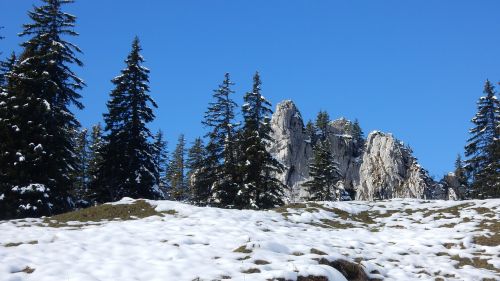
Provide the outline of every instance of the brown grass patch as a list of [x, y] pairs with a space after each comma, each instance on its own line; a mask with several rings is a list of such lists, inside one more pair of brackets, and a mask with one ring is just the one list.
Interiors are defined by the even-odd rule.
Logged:
[[169, 210], [161, 213], [154, 210], [153, 206], [143, 200], [137, 200], [131, 204], [104, 204], [83, 209], [67, 213], [56, 215], [45, 219], [44, 222], [48, 224], [51, 227], [69, 226], [66, 224], [73, 221], [80, 222], [97, 222], [105, 220], [113, 220], [117, 219], [122, 220], [129, 220], [145, 218], [151, 216], [165, 214], [173, 215], [177, 212], [174, 210]]
[[320, 250], [313, 248], [310, 250], [311, 255], [312, 254], [322, 255], [326, 255], [328, 254]]
[[240, 253], [244, 253], [249, 254], [247, 253], [252, 253], [252, 250], [251, 249], [247, 249], [245, 245], [243, 245], [237, 248], [238, 249], [233, 250], [233, 252]]
[[450, 258], [453, 260], [458, 261], [458, 264], [454, 264], [455, 268], [461, 268], [464, 266], [469, 265], [474, 267], [477, 268], [487, 269], [493, 271], [500, 272], [500, 270], [495, 268], [493, 265], [488, 263], [486, 259], [482, 259], [475, 257], [471, 259], [467, 258], [463, 258], [457, 255], [455, 255]]
[[354, 225], [350, 223], [343, 223], [338, 221], [327, 219], [321, 219], [322, 225], [321, 224], [318, 226], [325, 227], [338, 229], [342, 229], [353, 228], [354, 226]]
[[454, 206], [446, 208], [433, 210], [429, 210], [423, 214], [424, 217], [428, 217], [434, 214], [439, 213], [440, 213], [441, 216], [444, 216], [443, 213], [447, 213], [451, 214], [456, 217], [460, 215], [460, 210], [464, 208], [473, 206], [475, 204], [469, 203], [464, 203], [466, 204], [461, 204]]
[[475, 208], [471, 208], [474, 210], [479, 214], [483, 215], [490, 218], [495, 217], [495, 214], [491, 209], [483, 207], [479, 207]]
[[274, 211], [280, 213], [287, 213], [288, 211], [288, 209], [300, 209], [307, 208], [307, 205], [304, 203], [292, 203], [287, 205], [285, 205], [277, 208], [271, 209]]
[[484, 220], [480, 223], [479, 228], [482, 230], [486, 230], [492, 233], [492, 234], [487, 235], [483, 236], [478, 236], [474, 237], [474, 243], [485, 246], [496, 246], [500, 245], [500, 221], [496, 220]]

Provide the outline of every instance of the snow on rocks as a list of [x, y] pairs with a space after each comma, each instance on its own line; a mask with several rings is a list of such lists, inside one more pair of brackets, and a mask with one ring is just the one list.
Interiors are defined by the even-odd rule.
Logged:
[[[425, 201], [413, 199], [395, 199], [387, 201], [367, 202], [327, 202], [295, 204], [269, 211], [231, 210], [206, 207], [196, 207], [172, 201], [146, 201], [158, 214], [140, 219], [126, 220], [111, 219], [98, 222], [71, 222], [55, 227], [43, 219], [0, 221], [0, 280], [215, 280], [227, 279], [236, 280], [296, 280], [300, 276], [321, 276], [329, 280], [349, 280], [332, 265], [337, 260], [361, 265], [368, 277], [386, 280], [433, 280], [437, 278], [448, 280], [480, 280], [484, 278], [496, 279], [500, 271], [500, 247], [497, 242], [500, 200], [468, 201]], [[122, 206], [136, 203], [135, 199], [125, 198], [112, 206]]]

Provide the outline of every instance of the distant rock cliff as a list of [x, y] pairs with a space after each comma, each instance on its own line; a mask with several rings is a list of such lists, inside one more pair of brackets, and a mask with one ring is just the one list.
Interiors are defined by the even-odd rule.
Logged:
[[271, 124], [273, 131], [273, 137], [275, 141], [274, 146], [270, 149], [274, 156], [284, 164], [286, 168], [284, 173], [280, 174], [279, 178], [283, 183], [291, 188], [290, 192], [287, 195], [290, 201], [296, 201], [299, 197], [305, 195], [302, 193], [301, 183], [308, 178], [309, 169], [308, 168], [309, 159], [312, 154], [312, 148], [310, 142], [304, 132], [304, 124], [300, 113], [292, 101], [284, 101], [277, 105], [276, 110], [272, 117]]
[[367, 200], [397, 198], [422, 198], [426, 197], [426, 190], [433, 186], [433, 182], [428, 176], [426, 171], [420, 167], [416, 160], [411, 154], [411, 150], [405, 147], [390, 134], [386, 134], [379, 132], [371, 132], [368, 137], [359, 172], [359, 184], [355, 187], [356, 191], [356, 198], [360, 200]]
[[[407, 197], [414, 198], [445, 197], [441, 192], [434, 192], [437, 184], [429, 177], [427, 173], [417, 162], [410, 149], [406, 147], [391, 135], [379, 132], [373, 132], [368, 135], [365, 143], [358, 143], [351, 135], [353, 123], [343, 118], [329, 122], [328, 136], [335, 159], [338, 163], [343, 179], [340, 183], [340, 187], [346, 189], [356, 200], [370, 200]], [[271, 120], [275, 143], [271, 149], [272, 154], [285, 165], [286, 169], [279, 177], [282, 182], [291, 188], [287, 195], [287, 201], [298, 201], [303, 197], [307, 195], [307, 191], [302, 187], [302, 183], [308, 179], [309, 175], [308, 165], [311, 157], [313, 144], [304, 129], [304, 122], [298, 109], [292, 101], [287, 100], [278, 104]]]

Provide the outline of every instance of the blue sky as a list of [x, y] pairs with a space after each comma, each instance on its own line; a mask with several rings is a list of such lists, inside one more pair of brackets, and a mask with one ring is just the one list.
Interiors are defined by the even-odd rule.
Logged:
[[[333, 119], [344, 116], [350, 119], [358, 118], [365, 133], [374, 130], [391, 132], [398, 138], [411, 145], [421, 164], [437, 177], [452, 169], [456, 154], [463, 151], [471, 118], [475, 112], [475, 102], [481, 94], [484, 81], [488, 78], [496, 83], [500, 80], [500, 0], [473, 1], [457, 0], [427, 1], [416, 0], [350, 1], [263, 0], [245, 1], [213, 0], [144, 1], [122, 0], [118, 1], [80, 0], [65, 9], [78, 17], [76, 30], [82, 35], [71, 40], [83, 49], [84, 68], [76, 70], [88, 85], [82, 92], [86, 109], [76, 113], [85, 127], [100, 121], [112, 86], [109, 80], [119, 74], [134, 35], [140, 36], [147, 67], [151, 69], [151, 94], [158, 103], [157, 120], [150, 126], [154, 130], [160, 128], [167, 134], [172, 151], [178, 135], [184, 132], [189, 140], [206, 132], [200, 123], [214, 88], [222, 81], [225, 72], [230, 72], [235, 83], [236, 99], [240, 105], [242, 95], [250, 88], [253, 73], [258, 69], [263, 81], [263, 94], [274, 104], [285, 99], [293, 99], [306, 119], [314, 118], [318, 110], [327, 110]], [[0, 42], [0, 52], [19, 51], [20, 40], [16, 35], [27, 20], [26, 11], [40, 1], [24, 0], [0, 0], [2, 35], [7, 38]]]

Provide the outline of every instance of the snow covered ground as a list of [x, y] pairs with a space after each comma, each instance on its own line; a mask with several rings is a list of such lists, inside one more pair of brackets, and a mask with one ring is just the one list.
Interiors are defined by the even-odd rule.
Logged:
[[[500, 200], [470, 201], [429, 201], [402, 199], [376, 202], [333, 202], [298, 204], [272, 211], [229, 210], [199, 207], [168, 201], [147, 201], [159, 214], [140, 219], [91, 222], [59, 222], [41, 219], [0, 221], [0, 280], [72, 281], [77, 280], [163, 280], [264, 280], [276, 278], [283, 280], [295, 280], [300, 276], [324, 276], [331, 280], [346, 280], [342, 274], [331, 266], [317, 263], [322, 258], [332, 261], [341, 259], [361, 264], [371, 278], [392, 280], [500, 280], [500, 263], [499, 228]], [[137, 204], [134, 200], [124, 199], [117, 204]]]

